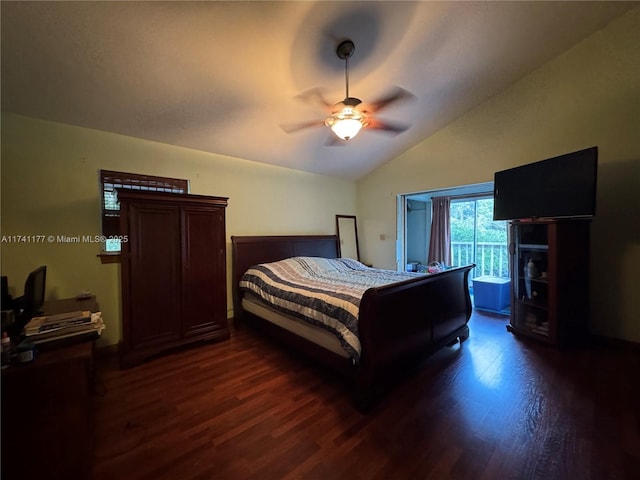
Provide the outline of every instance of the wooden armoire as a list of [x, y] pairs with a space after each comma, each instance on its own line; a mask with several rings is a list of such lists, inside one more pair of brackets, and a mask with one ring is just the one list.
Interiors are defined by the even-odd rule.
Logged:
[[122, 310], [122, 339], [119, 350], [121, 367], [130, 367], [164, 351], [202, 340], [225, 340], [229, 338], [226, 314], [226, 254], [225, 211], [228, 198], [183, 194], [126, 190], [120, 190], [118, 194], [122, 240], [121, 261]]

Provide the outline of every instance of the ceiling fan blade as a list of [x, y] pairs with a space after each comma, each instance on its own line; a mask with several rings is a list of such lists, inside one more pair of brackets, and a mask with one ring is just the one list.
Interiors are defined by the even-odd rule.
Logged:
[[315, 121], [304, 122], [292, 124], [281, 124], [280, 127], [287, 133], [292, 133], [308, 128], [319, 126], [325, 126], [324, 120], [313, 120]]
[[323, 92], [320, 88], [316, 87], [301, 93], [294, 98], [310, 103], [316, 104], [328, 109], [332, 107], [333, 103], [331, 103], [324, 98]]
[[416, 99], [415, 95], [408, 91], [399, 87], [398, 87], [386, 96], [368, 104], [367, 111], [373, 113], [377, 112], [387, 107], [391, 104], [401, 100]]
[[395, 135], [399, 134], [409, 129], [411, 127], [405, 124], [385, 122], [375, 119], [371, 119], [368, 124], [366, 128], [376, 131], [379, 131]]

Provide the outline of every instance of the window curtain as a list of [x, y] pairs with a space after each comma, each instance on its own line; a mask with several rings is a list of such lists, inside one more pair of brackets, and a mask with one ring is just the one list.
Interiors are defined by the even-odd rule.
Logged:
[[451, 244], [450, 221], [450, 209], [451, 197], [434, 197], [432, 200], [432, 221], [428, 255], [428, 262], [439, 261], [437, 262], [444, 262], [448, 267], [451, 263]]

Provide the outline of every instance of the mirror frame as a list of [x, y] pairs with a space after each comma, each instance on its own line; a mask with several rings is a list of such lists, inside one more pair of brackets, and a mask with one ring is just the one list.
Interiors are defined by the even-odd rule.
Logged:
[[351, 231], [347, 232], [343, 224], [343, 230], [341, 235], [340, 227], [341, 219], [353, 219], [353, 235], [355, 239], [356, 256], [356, 260], [360, 261], [359, 244], [358, 240], [357, 223], [355, 215], [336, 215], [336, 229], [338, 240], [338, 254], [342, 259], [342, 246], [341, 248], [343, 237], [347, 238], [351, 235]]

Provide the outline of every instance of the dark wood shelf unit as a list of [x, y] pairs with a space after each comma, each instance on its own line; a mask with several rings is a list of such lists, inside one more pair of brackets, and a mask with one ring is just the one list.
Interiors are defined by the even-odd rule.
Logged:
[[512, 305], [510, 323], [507, 328], [513, 333], [558, 346], [566, 346], [582, 342], [586, 338], [589, 312], [589, 234], [590, 220], [586, 219], [511, 221], [511, 248]]
[[121, 207], [121, 233], [128, 240], [122, 243], [121, 262], [122, 292], [122, 340], [119, 351], [122, 367], [130, 367], [167, 350], [203, 340], [225, 340], [229, 338], [227, 319], [225, 211], [228, 198], [221, 197], [124, 190], [117, 192]]
[[2, 479], [37, 478], [62, 479], [81, 479], [88, 478], [92, 452], [91, 407], [93, 342], [76, 340], [73, 344], [39, 353], [30, 364], [13, 364], [2, 371], [2, 458], [1, 475]]

